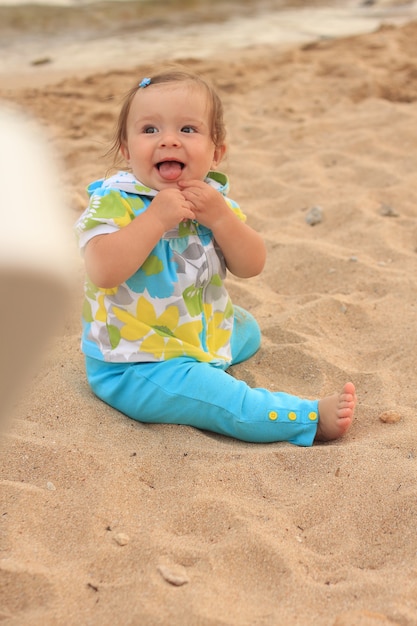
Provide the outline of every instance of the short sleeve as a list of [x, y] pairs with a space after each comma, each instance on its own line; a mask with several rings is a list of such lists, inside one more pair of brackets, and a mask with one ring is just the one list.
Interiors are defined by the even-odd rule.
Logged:
[[145, 208], [143, 200], [138, 196], [130, 197], [125, 193], [117, 189], [107, 188], [100, 188], [93, 191], [87, 208], [77, 221], [74, 228], [80, 249], [83, 250], [89, 241], [94, 237], [98, 235], [112, 233], [129, 224], [141, 210]]
[[225, 196], [225, 200], [227, 204], [235, 214], [242, 222], [246, 222], [247, 217], [246, 216], [241, 210], [238, 204], [233, 200]]

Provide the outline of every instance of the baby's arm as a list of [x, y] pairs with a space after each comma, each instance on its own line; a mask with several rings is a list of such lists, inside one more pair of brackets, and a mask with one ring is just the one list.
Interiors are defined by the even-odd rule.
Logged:
[[224, 198], [218, 191], [201, 181], [182, 181], [180, 185], [186, 199], [190, 201], [197, 221], [211, 229], [215, 239], [222, 251], [229, 271], [236, 276], [246, 278], [257, 275], [262, 271], [266, 258], [266, 251], [264, 242], [260, 235], [237, 217], [227, 204]]
[[179, 190], [171, 188], [159, 192], [145, 212], [139, 215], [128, 225], [113, 233], [98, 235], [89, 241], [85, 250], [85, 265], [87, 274], [91, 281], [97, 286], [104, 289], [111, 288], [121, 284], [129, 278], [140, 268], [164, 233], [177, 225], [184, 219], [194, 219], [194, 213], [190, 204]]

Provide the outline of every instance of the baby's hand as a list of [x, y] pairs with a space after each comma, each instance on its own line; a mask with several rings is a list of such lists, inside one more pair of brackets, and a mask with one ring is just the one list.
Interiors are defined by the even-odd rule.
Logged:
[[185, 199], [190, 202], [196, 219], [198, 222], [212, 230], [216, 227], [220, 227], [221, 222], [223, 218], [228, 216], [230, 212], [229, 208], [223, 197], [219, 192], [204, 181], [194, 180], [189, 181], [179, 181], [178, 184], [182, 192]]
[[182, 221], [190, 219], [196, 219], [191, 202], [185, 198], [184, 194], [178, 188], [166, 188], [159, 192], [153, 200], [148, 210], [163, 224], [164, 232], [176, 227]]

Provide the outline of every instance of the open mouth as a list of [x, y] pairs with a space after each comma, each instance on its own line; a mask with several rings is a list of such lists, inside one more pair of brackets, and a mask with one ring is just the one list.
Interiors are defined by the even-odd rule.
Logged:
[[179, 161], [171, 160], [165, 160], [167, 161], [162, 161], [156, 164], [157, 170], [158, 168], [159, 173], [164, 179], [169, 180], [173, 180], [177, 179], [180, 175], [185, 166], [185, 164]]

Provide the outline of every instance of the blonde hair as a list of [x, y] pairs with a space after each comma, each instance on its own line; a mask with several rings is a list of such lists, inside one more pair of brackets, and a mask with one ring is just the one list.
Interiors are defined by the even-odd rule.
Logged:
[[[210, 108], [210, 136], [216, 148], [225, 144], [226, 132], [223, 115], [223, 106], [221, 101], [213, 86], [204, 79], [198, 75], [185, 69], [173, 69], [160, 72], [150, 77], [150, 82], [144, 88], [151, 88], [151, 85], [187, 82], [203, 88], [206, 92], [208, 97]], [[138, 82], [125, 95], [119, 115], [113, 141], [107, 155], [113, 156], [113, 162], [116, 163], [118, 159], [120, 150], [127, 140], [127, 121], [132, 101], [134, 97], [140, 88]]]

